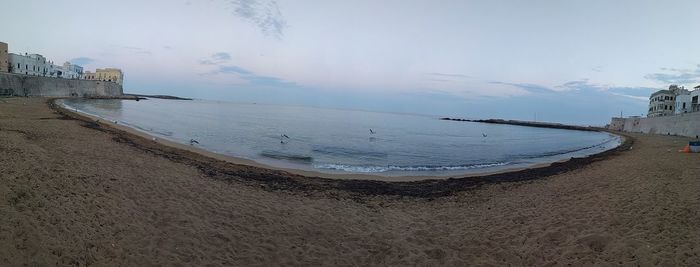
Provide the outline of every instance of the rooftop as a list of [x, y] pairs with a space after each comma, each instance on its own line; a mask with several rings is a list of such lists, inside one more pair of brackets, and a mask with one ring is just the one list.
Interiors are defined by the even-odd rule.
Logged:
[[663, 89], [665, 90], [660, 90], [651, 94], [650, 98], [660, 94], [674, 94], [669, 90], [667, 90]]

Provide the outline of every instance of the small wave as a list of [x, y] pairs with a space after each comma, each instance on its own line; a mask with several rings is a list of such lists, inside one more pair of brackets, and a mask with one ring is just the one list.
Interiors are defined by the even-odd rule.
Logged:
[[337, 170], [349, 172], [364, 173], [378, 173], [390, 171], [451, 171], [466, 170], [488, 168], [508, 165], [511, 162], [499, 162], [497, 163], [491, 163], [467, 165], [449, 166], [395, 166], [391, 165], [387, 166], [358, 166], [338, 164], [320, 164], [314, 165], [314, 168], [321, 169]]
[[128, 126], [145, 132], [168, 137], [172, 137], [173, 136], [173, 132], [169, 131], [159, 131], [151, 128], [149, 129], [142, 127], [138, 125], [122, 121], [120, 121], [120, 123]]
[[280, 160], [284, 160], [298, 162], [309, 163], [313, 161], [313, 157], [309, 156], [302, 155], [298, 155], [281, 152], [275, 151], [263, 151], [263, 152], [259, 154], [264, 157]]
[[608, 144], [612, 142], [618, 142], [618, 146], [621, 139], [614, 137], [597, 144], [588, 146], [564, 150], [560, 150], [542, 153], [525, 155], [523, 154], [518, 155], [510, 156], [512, 158], [527, 159], [542, 158], [568, 154], [596, 148], [606, 149]]
[[312, 151], [316, 153], [335, 156], [348, 157], [358, 157], [373, 158], [382, 159], [387, 158], [388, 154], [383, 152], [378, 152], [355, 149], [343, 147], [329, 146], [317, 146]]

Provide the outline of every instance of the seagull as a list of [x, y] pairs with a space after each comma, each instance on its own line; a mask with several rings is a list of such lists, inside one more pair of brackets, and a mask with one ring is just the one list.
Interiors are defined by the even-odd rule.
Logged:
[[484, 137], [486, 137], [488, 136], [484, 133], [482, 133], [483, 138]]
[[283, 137], [289, 139], [290, 139], [286, 134], [282, 134], [281, 137]]
[[190, 145], [198, 144], [200, 143], [196, 140], [192, 139], [190, 141]]
[[374, 134], [377, 133], [370, 128], [370, 130], [369, 128], [370, 134]]

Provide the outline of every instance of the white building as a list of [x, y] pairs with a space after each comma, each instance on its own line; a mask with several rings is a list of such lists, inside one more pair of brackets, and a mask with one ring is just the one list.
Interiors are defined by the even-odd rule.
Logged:
[[676, 100], [677, 96], [682, 95], [690, 95], [689, 91], [684, 88], [677, 85], [670, 85], [668, 90], [661, 90], [653, 93], [650, 97], [649, 107], [647, 117], [655, 117], [668, 116], [676, 114]]
[[71, 64], [70, 62], [66, 62], [61, 66], [56, 66], [56, 77], [68, 79], [81, 79], [83, 74], [83, 67], [82, 67], [78, 65]]
[[675, 94], [667, 90], [661, 90], [654, 93], [650, 96], [649, 110], [648, 111], [647, 117], [655, 117], [668, 116], [673, 114], [673, 110], [675, 102]]
[[681, 94], [676, 96], [675, 99], [675, 107], [674, 114], [681, 114], [685, 113], [692, 112], [691, 100], [691, 96], [689, 92], [688, 94]]
[[21, 55], [10, 53], [9, 56], [9, 72], [19, 74], [39, 76], [50, 76], [50, 62], [47, 61], [46, 58], [41, 55], [37, 54], [29, 54]]
[[695, 87], [695, 90], [690, 93], [691, 103], [691, 112], [699, 112], [700, 110], [700, 85]]
[[70, 79], [81, 79], [83, 74], [83, 67], [66, 62], [61, 66], [52, 64], [54, 63], [47, 60], [44, 56], [37, 54], [30, 54], [20, 55], [11, 53], [9, 56], [9, 72], [19, 74], [50, 77]]

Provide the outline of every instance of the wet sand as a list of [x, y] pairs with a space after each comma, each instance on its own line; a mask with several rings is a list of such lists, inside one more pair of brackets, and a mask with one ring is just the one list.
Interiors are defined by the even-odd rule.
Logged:
[[168, 146], [104, 125], [76, 120], [54, 112], [41, 98], [0, 99], [0, 220], [0, 262], [9, 265], [292, 265], [588, 265], [700, 265], [700, 154], [684, 154], [676, 152], [689, 140], [683, 137], [635, 135], [631, 149], [614, 151], [594, 158], [505, 174], [438, 181], [392, 183], [309, 178], [285, 172], [235, 164]]

